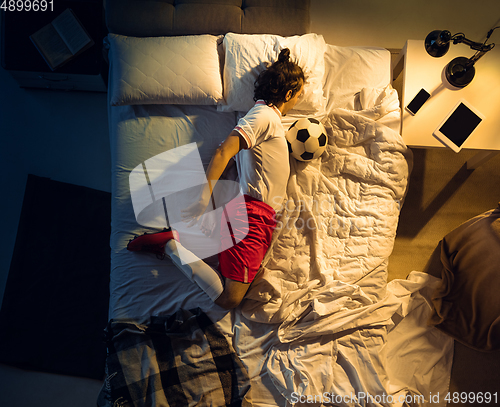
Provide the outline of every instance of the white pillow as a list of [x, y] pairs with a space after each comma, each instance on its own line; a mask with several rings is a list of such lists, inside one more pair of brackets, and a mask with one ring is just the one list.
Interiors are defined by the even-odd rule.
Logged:
[[362, 88], [385, 88], [391, 81], [391, 54], [387, 49], [371, 47], [343, 47], [327, 44], [327, 48], [325, 54], [325, 63], [328, 68], [324, 80], [324, 93], [327, 98], [327, 112], [339, 107], [351, 110], [357, 110], [355, 103], [356, 100], [355, 95], [359, 93]]
[[280, 51], [284, 48], [290, 48], [291, 58], [303, 69], [306, 79], [304, 91], [293, 111], [300, 111], [306, 113], [316, 113], [323, 110], [325, 106], [325, 99], [323, 95], [323, 78], [325, 71], [324, 55], [326, 50], [326, 44], [322, 35], [308, 34], [302, 36], [284, 37], [273, 35], [250, 35], [229, 33], [224, 38], [225, 59], [224, 72], [224, 96], [225, 102], [218, 105], [220, 111], [248, 111], [254, 104], [253, 98], [254, 94], [254, 83], [260, 72], [266, 69], [267, 65], [277, 60]]
[[223, 99], [222, 88], [222, 83], [217, 46], [218, 37], [210, 35], [175, 37], [150, 37], [140, 38], [109, 34], [111, 72], [110, 105], [168, 104], [215, 105]]

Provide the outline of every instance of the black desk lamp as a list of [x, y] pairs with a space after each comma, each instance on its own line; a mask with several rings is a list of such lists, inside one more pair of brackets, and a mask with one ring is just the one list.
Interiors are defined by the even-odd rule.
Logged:
[[455, 87], [462, 88], [466, 86], [473, 80], [475, 73], [474, 65], [484, 54], [492, 49], [495, 45], [494, 43], [486, 44], [493, 31], [500, 27], [495, 27], [488, 32], [486, 39], [483, 43], [475, 42], [467, 39], [463, 33], [457, 33], [452, 36], [449, 30], [436, 30], [429, 33], [425, 40], [425, 48], [428, 54], [434, 57], [440, 57], [444, 55], [448, 52], [451, 40], [454, 44], [463, 43], [470, 46], [470, 48], [477, 51], [471, 58], [462, 57], [458, 57], [449, 62], [445, 69], [445, 74], [449, 83]]

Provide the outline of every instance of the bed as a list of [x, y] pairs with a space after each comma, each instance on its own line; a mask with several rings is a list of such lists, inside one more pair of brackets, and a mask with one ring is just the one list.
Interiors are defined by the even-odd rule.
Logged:
[[[439, 281], [424, 273], [412, 273], [406, 281], [387, 281], [387, 268], [411, 169], [411, 154], [399, 134], [399, 100], [391, 84], [390, 53], [383, 48], [341, 47], [325, 43], [321, 35], [309, 32], [309, 1], [254, 0], [164, 1], [115, 0], [106, 2], [106, 19], [110, 33], [106, 40], [109, 56], [109, 126], [112, 155], [112, 255], [106, 379], [97, 404], [104, 406], [252, 405], [256, 406], [331, 405], [446, 404], [431, 397], [448, 389], [453, 340], [425, 323], [431, 312], [430, 294]], [[181, 184], [186, 190], [198, 184], [199, 170], [207, 166], [213, 152], [234, 127], [239, 117], [252, 106], [252, 85], [257, 73], [286, 46], [306, 72], [307, 84], [299, 104], [282, 120], [286, 129], [298, 118], [315, 117], [327, 127], [328, 146], [321, 158], [308, 163], [290, 160], [291, 174], [272, 241], [259, 273], [240, 306], [229, 312], [215, 305], [201, 289], [182, 275], [169, 259], [157, 259], [154, 255], [128, 252], [125, 247], [133, 236], [170, 226], [176, 208], [165, 198]], [[174, 188], [165, 161], [192, 154], [194, 158]], [[181, 241], [194, 241], [192, 251], [201, 250], [205, 244], [196, 227], [181, 233]]]

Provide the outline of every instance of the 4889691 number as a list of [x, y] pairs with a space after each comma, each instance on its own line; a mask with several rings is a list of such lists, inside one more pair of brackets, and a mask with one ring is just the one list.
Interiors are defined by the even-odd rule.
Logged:
[[49, 11], [54, 11], [54, 0], [3, 0], [0, 6], [0, 9], [2, 9], [6, 12], [8, 11], [12, 12], [17, 11], [35, 11], [33, 12], [42, 11], [42, 12]]

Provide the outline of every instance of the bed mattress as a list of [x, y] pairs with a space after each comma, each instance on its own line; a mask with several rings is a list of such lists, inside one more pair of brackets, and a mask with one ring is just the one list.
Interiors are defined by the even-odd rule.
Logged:
[[[236, 125], [238, 112], [218, 112], [216, 106], [164, 105], [144, 105], [109, 106], [109, 127], [112, 152], [112, 233], [111, 238], [112, 256], [110, 318], [145, 317], [152, 314], [173, 312], [180, 306], [189, 307], [201, 305], [206, 310], [215, 308], [200, 292], [187, 281], [174, 266], [146, 255], [131, 256], [126, 247], [129, 240], [135, 235], [166, 226], [165, 217], [160, 215], [157, 225], [152, 224], [150, 230], [137, 224], [131, 200], [129, 180], [130, 172], [139, 165], [154, 156], [185, 144], [196, 143], [204, 167], [208, 166], [212, 153]], [[355, 110], [360, 101], [355, 97], [364, 87], [383, 88], [390, 83], [390, 53], [383, 49], [337, 47], [329, 45], [325, 58], [327, 66], [325, 78], [325, 89], [327, 93], [327, 112], [339, 107]], [[291, 125], [296, 117], [287, 117], [284, 125]], [[363, 60], [363, 72], [359, 70], [359, 60]], [[324, 120], [326, 111], [316, 116]], [[394, 123], [398, 123], [398, 117], [393, 117]], [[180, 298], [174, 297], [177, 292]]]

